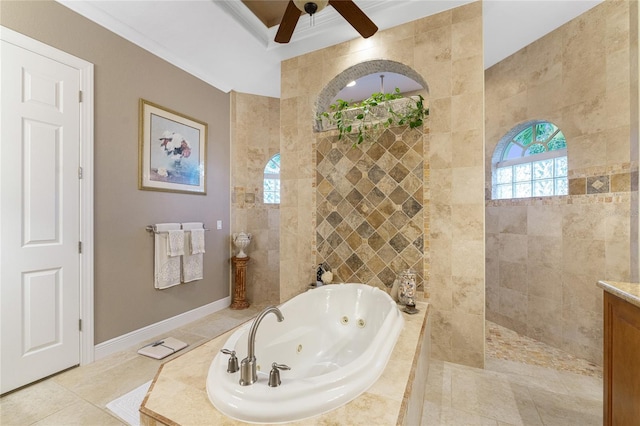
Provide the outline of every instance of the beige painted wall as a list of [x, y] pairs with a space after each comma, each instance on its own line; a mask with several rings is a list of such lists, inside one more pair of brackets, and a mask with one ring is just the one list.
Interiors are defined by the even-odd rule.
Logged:
[[231, 157], [232, 233], [247, 232], [252, 234], [252, 240], [247, 250], [250, 260], [247, 265], [246, 286], [247, 300], [251, 303], [275, 304], [279, 302], [279, 247], [280, 217], [279, 204], [264, 204], [263, 199], [263, 188], [264, 168], [271, 157], [280, 151], [280, 99], [235, 92], [231, 92]]
[[[229, 96], [53, 1], [2, 1], [0, 5], [0, 24], [93, 63], [95, 67], [95, 338], [96, 344], [221, 299], [229, 295], [229, 213], [230, 209], [229, 176]], [[138, 102], [140, 97], [208, 123], [209, 129], [207, 167], [207, 196], [178, 194], [138, 190]], [[153, 237], [144, 229], [147, 225], [164, 222], [183, 222], [202, 221], [213, 231], [206, 232], [205, 279], [160, 291], [153, 288]], [[215, 220], [223, 220], [224, 230], [215, 232]]]
[[487, 264], [486, 282], [488, 319], [597, 363], [602, 363], [602, 289], [595, 287], [598, 279], [629, 281], [633, 268], [638, 269], [638, 257], [631, 254], [634, 241], [630, 236], [632, 181], [637, 182], [637, 148], [630, 145], [630, 65], [629, 2], [607, 1], [530, 45], [486, 71], [486, 145], [487, 195], [490, 199], [491, 157], [500, 138], [519, 123], [535, 119], [549, 120], [557, 125], [566, 136], [569, 162], [570, 196], [487, 202], [486, 216]]
[[434, 357], [475, 366], [484, 365], [484, 147], [482, 3], [476, 2], [471, 4], [380, 32], [368, 39], [357, 39], [285, 61], [282, 65], [281, 114], [281, 142], [283, 199], [281, 207], [280, 268], [280, 300], [284, 301], [304, 291], [311, 280], [316, 258], [315, 245], [315, 149], [318, 137], [313, 132], [315, 105], [319, 93], [337, 75], [354, 64], [373, 59], [393, 60], [411, 67], [428, 82], [430, 114], [428, 126], [430, 133], [430, 151], [428, 157], [431, 190], [430, 209], [430, 246], [428, 254], [432, 273], [424, 288], [434, 308], [433, 337]]

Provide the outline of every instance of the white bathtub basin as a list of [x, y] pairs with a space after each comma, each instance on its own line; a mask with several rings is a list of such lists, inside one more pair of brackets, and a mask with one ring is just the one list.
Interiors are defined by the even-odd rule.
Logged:
[[[230, 374], [226, 372], [228, 356], [219, 353], [211, 363], [206, 384], [208, 396], [213, 405], [224, 414], [234, 419], [254, 423], [281, 423], [300, 420], [327, 412], [347, 403], [368, 389], [382, 374], [404, 324], [404, 320], [395, 303], [384, 291], [364, 284], [337, 284], [323, 286], [299, 295], [280, 306], [285, 321], [277, 322], [275, 315], [268, 314], [261, 323], [256, 333], [255, 354], [259, 368], [257, 383], [249, 386], [239, 386], [240, 372]], [[247, 340], [251, 323], [249, 322], [232, 334], [223, 347], [235, 351], [240, 362], [247, 354]], [[273, 362], [290, 366], [292, 370], [280, 372], [282, 384], [274, 388], [267, 385], [269, 371]]]

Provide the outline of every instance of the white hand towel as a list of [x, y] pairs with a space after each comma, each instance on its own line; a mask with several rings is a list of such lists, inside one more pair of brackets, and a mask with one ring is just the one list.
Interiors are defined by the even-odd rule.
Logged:
[[[192, 250], [190, 250], [191, 255], [186, 251], [183, 257], [183, 282], [189, 282], [203, 279], [203, 263], [204, 241], [202, 243], [202, 252], [196, 253]], [[186, 246], [189, 247], [193, 247], [193, 235], [194, 231], [204, 233], [204, 228], [203, 223], [197, 222], [192, 223], [183, 223], [182, 227], [185, 232]], [[201, 238], [204, 240], [204, 236]]]
[[205, 229], [192, 229], [190, 232], [190, 248], [191, 254], [205, 253]]
[[185, 249], [184, 251], [185, 243], [185, 233], [182, 229], [174, 230], [173, 229], [168, 231], [168, 255], [173, 257], [178, 256], [185, 254]]
[[158, 289], [165, 289], [177, 285], [181, 283], [181, 256], [170, 257], [168, 251], [168, 245], [169, 235], [167, 231], [180, 230], [180, 223], [164, 223], [155, 225], [156, 232], [154, 236], [154, 287]]

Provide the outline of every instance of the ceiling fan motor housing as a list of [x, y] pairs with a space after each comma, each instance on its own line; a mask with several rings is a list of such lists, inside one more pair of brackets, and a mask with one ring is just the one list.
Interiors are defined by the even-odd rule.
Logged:
[[306, 2], [304, 6], [304, 11], [310, 15], [312, 15], [317, 12], [318, 6], [316, 3], [312, 2]]
[[324, 9], [328, 4], [328, 0], [293, 0], [293, 2], [299, 10], [303, 11], [308, 14], [312, 15]]

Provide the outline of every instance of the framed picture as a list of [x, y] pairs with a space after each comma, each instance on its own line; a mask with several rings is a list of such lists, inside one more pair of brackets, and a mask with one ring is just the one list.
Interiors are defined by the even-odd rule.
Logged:
[[139, 111], [139, 189], [148, 190], [198, 194], [206, 195], [206, 156], [207, 124], [140, 98]]

